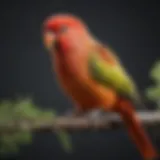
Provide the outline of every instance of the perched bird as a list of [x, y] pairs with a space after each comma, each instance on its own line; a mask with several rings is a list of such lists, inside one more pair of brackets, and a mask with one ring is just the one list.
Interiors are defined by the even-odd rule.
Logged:
[[135, 143], [141, 154], [145, 160], [150, 160], [158, 156], [156, 149], [155, 149], [141, 125], [140, 121], [136, 115], [134, 105], [136, 101], [137, 105], [140, 101], [136, 86], [130, 75], [126, 71], [122, 65], [118, 57], [110, 48], [104, 45], [97, 40], [89, 30], [86, 24], [79, 18], [73, 15], [69, 14], [59, 14], [48, 17], [44, 22], [43, 25], [43, 38], [44, 44], [49, 51], [50, 56], [53, 68], [57, 74], [58, 79], [61, 86], [64, 91], [72, 100], [79, 114], [80, 113], [90, 111], [97, 108], [101, 108], [105, 111], [114, 112], [118, 113], [122, 118], [134, 143]]

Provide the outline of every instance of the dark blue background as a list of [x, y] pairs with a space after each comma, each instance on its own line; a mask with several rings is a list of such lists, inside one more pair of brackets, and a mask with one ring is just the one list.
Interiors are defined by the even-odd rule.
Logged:
[[[159, 10], [160, 5], [154, 1], [138, 1], [138, 3], [129, 1], [118, 1], [98, 0], [92, 1], [60, 0], [18, 1], [1, 1], [0, 8], [0, 38], [1, 42], [0, 53], [0, 98], [11, 98], [17, 95], [32, 96], [36, 104], [46, 108], [53, 107], [57, 109], [60, 113], [65, 111], [70, 106], [72, 106], [71, 102], [67, 99], [61, 91], [53, 75], [51, 70], [49, 58], [43, 46], [41, 39], [41, 25], [44, 19], [53, 13], [62, 12], [70, 12], [79, 16], [86, 21], [92, 31], [99, 39], [113, 47], [118, 54], [129, 71], [133, 76], [141, 90], [144, 90], [151, 82], [148, 76], [148, 72], [151, 66], [160, 55], [159, 38], [160, 37]], [[50, 134], [39, 134], [33, 137], [33, 145], [23, 148], [20, 154], [14, 159], [29, 160], [35, 160], [66, 159], [66, 158], [79, 160], [82, 159], [106, 159], [115, 160], [119, 159], [128, 160], [140, 160], [141, 158], [137, 150], [128, 137], [127, 133], [123, 131], [107, 131], [109, 132], [97, 133], [77, 133], [73, 134], [74, 153], [69, 155], [64, 152], [54, 135]], [[158, 139], [156, 144], [158, 148]]]

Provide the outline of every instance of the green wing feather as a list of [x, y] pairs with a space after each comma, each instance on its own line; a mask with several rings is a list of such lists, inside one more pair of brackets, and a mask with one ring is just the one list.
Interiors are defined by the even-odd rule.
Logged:
[[99, 54], [95, 53], [91, 53], [89, 57], [89, 71], [94, 79], [100, 83], [105, 86], [109, 86], [114, 88], [117, 92], [117, 93], [130, 99], [137, 103], [137, 104], [141, 104], [141, 106], [145, 106], [141, 103], [140, 99], [141, 99], [139, 95], [135, 84], [130, 75], [129, 76], [123, 67], [122, 67], [120, 63], [115, 65], [112, 65], [102, 58]]

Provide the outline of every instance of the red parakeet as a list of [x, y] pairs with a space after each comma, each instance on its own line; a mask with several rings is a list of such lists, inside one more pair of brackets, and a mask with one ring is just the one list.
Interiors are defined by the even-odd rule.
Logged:
[[79, 18], [75, 16], [67, 14], [58, 14], [48, 18], [44, 21], [43, 28], [43, 37], [44, 43], [49, 52], [53, 67], [56, 73], [60, 84], [66, 94], [70, 97], [77, 108], [77, 110], [83, 112], [90, 111], [96, 108], [102, 108], [105, 112], [110, 111], [118, 113], [122, 118], [134, 143], [135, 143], [138, 149], [145, 160], [150, 160], [157, 157], [157, 152], [144, 130], [138, 118], [135, 113], [134, 102], [139, 102], [139, 98], [136, 86], [132, 79], [128, 74], [122, 65], [119, 59], [116, 55], [110, 48], [105, 46], [97, 40], [89, 30], [86, 24]]

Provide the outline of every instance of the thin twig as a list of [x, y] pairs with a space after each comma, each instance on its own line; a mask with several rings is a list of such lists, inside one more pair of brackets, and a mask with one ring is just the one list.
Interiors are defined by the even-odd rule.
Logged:
[[[9, 133], [14, 132], [20, 129], [29, 131], [38, 132], [52, 132], [58, 128], [67, 130], [68, 131], [93, 130], [97, 129], [99, 130], [114, 129], [118, 129], [123, 127], [123, 123], [121, 119], [117, 114], [111, 113], [106, 115], [101, 116], [98, 120], [94, 121], [94, 123], [86, 117], [73, 117], [59, 116], [55, 118], [52, 120], [47, 120], [41, 119], [34, 121], [36, 122], [31, 122], [26, 120], [19, 122], [19, 125], [15, 124], [15, 123], [3, 125], [4, 126], [0, 125], [0, 133], [5, 133], [3, 132]], [[151, 127], [156, 125], [160, 125], [160, 111], [144, 111], [142, 112], [137, 112], [137, 115], [140, 119], [145, 127]]]

